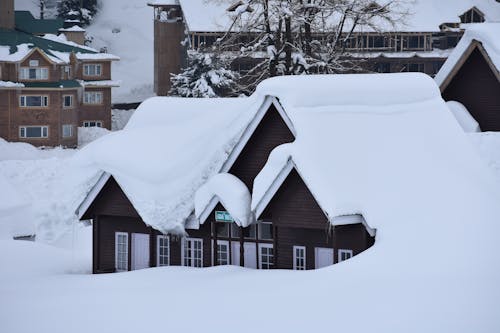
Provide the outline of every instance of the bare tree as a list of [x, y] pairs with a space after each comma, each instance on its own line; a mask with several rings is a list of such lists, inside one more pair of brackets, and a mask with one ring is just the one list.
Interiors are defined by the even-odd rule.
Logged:
[[209, 51], [223, 53], [232, 52], [235, 58], [247, 58], [260, 59], [242, 78], [241, 91], [250, 91], [261, 80], [271, 76], [320, 73], [333, 73], [352, 72], [359, 68], [358, 63], [346, 52], [346, 45], [355, 31], [378, 31], [392, 29], [409, 15], [408, 6], [414, 0], [331, 0], [239, 0], [227, 9], [232, 18], [231, 23], [226, 32]]

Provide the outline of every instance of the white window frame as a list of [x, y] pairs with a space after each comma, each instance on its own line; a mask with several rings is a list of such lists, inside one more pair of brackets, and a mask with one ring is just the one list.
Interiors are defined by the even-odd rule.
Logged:
[[[48, 80], [49, 76], [49, 69], [46, 67], [20, 67], [19, 70], [19, 80], [33, 80], [31, 81], [40, 80]], [[35, 77], [33, 78], [30, 77], [30, 73], [31, 69], [35, 71]]]
[[29, 60], [29, 66], [32, 67], [38, 67], [39, 65], [39, 60]]
[[[67, 108], [66, 109], [74, 107], [73, 106], [73, 101], [74, 99], [72, 94], [68, 94], [70, 95], [63, 95], [63, 108]], [[66, 105], [65, 103], [66, 101], [66, 97], [70, 97], [70, 105]]]
[[[83, 127], [101, 127], [102, 129], [102, 121], [86, 120], [88, 121], [83, 121]], [[91, 123], [95, 123], [95, 126], [91, 126]]]
[[[201, 238], [195, 238], [185, 237], [187, 238], [182, 238], [181, 255], [181, 262], [182, 266], [193, 267], [203, 267], [203, 239]], [[188, 242], [192, 242], [192, 244], [197, 243], [201, 244], [201, 254], [200, 258], [199, 265], [196, 264], [196, 255], [194, 246], [191, 247], [190, 252], [188, 257], [186, 257], [186, 246]], [[191, 261], [187, 265], [185, 261], [186, 259]]]
[[[115, 270], [118, 272], [128, 271], [129, 262], [128, 258], [129, 254], [129, 246], [130, 248], [129, 240], [129, 236], [127, 232], [115, 232]], [[126, 243], [125, 250], [126, 248], [125, 255], [126, 260], [124, 261], [126, 269], [120, 269], [119, 266], [118, 253], [119, 255], [118, 242], [120, 236], [125, 236]]]
[[102, 64], [84, 64], [83, 71], [83, 75], [89, 77], [95, 77], [102, 76]]
[[[170, 237], [167, 235], [158, 235], [157, 238], [157, 267], [165, 266], [169, 266], [170, 264], [170, 254], [171, 250], [170, 245]], [[162, 246], [161, 245], [160, 240], [166, 240], [167, 247], [166, 245], [167, 252], [166, 259], [166, 263], [161, 264], [161, 257], [160, 251]], [[165, 257], [166, 256], [161, 256], [163, 257]]]
[[[47, 95], [20, 95], [19, 98], [19, 106], [22, 108], [47, 108], [49, 105], [49, 96]], [[27, 103], [27, 97], [40, 97], [41, 103], [41, 105], [39, 106], [28, 106]]]
[[102, 105], [103, 103], [103, 92], [101, 91], [85, 91], [84, 94], [84, 98], [83, 100], [84, 104], [89, 105]]
[[[73, 125], [71, 124], [63, 124], [62, 127], [62, 137], [64, 138], [68, 138], [73, 137]], [[65, 128], [69, 128], [69, 135], [65, 135]]]
[[[40, 125], [42, 126], [19, 126], [19, 136], [20, 138], [33, 139], [45, 139], [49, 137], [49, 126], [45, 125]], [[28, 137], [26, 131], [27, 128], [41, 128], [41, 136], [39, 137]]]
[[[306, 247], [304, 246], [293, 246], [293, 270], [306, 270], [307, 265], [306, 264]], [[297, 263], [298, 256], [296, 252], [300, 250], [303, 250], [303, 266], [298, 266]]]
[[[339, 249], [338, 252], [338, 262], [344, 261], [349, 259], [353, 257], [353, 250], [349, 249]], [[345, 259], [340, 259], [342, 258], [342, 254], [348, 254], [349, 256], [349, 258]]]
[[[217, 240], [217, 253], [216, 255], [217, 265], [230, 265], [230, 256], [229, 241], [227, 240]], [[220, 253], [219, 249], [219, 245], [224, 246], [222, 245], [226, 246], [227, 251], [226, 254], [227, 254], [226, 259], [226, 263], [222, 263], [221, 261], [223, 260], [219, 259], [219, 253]]]
[[[265, 243], [259, 243], [258, 245], [259, 269], [270, 269], [274, 268], [274, 249], [273, 244]], [[263, 255], [262, 251], [264, 248], [269, 249], [269, 248], [273, 249], [272, 261], [265, 264], [269, 267], [263, 268], [264, 261], [263, 263]]]

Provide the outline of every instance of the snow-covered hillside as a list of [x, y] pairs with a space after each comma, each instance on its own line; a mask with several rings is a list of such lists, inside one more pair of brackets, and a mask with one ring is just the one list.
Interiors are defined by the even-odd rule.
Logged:
[[120, 56], [121, 60], [112, 64], [112, 76], [114, 80], [121, 80], [121, 87], [113, 89], [113, 103], [140, 102], [153, 95], [153, 8], [147, 6], [147, 0], [106, 0], [101, 2], [101, 8], [94, 21], [87, 29], [87, 34], [93, 38], [91, 46], [99, 50], [104, 46], [108, 52]]

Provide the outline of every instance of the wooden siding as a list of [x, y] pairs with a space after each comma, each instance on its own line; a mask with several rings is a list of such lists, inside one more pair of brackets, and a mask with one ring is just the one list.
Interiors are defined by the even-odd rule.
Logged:
[[243, 181], [251, 191], [253, 187], [253, 183], [254, 179], [266, 163], [270, 153], [274, 148], [284, 143], [293, 142], [294, 136], [274, 106], [270, 107], [236, 160], [229, 172]]
[[264, 211], [261, 217], [256, 217], [263, 219], [271, 219], [277, 227], [281, 227], [302, 228], [324, 230], [330, 226], [327, 218], [306, 185], [296, 170], [292, 170]]
[[139, 215], [131, 203], [114, 178], [110, 177], [100, 192], [84, 214], [82, 219], [90, 219], [95, 216], [104, 215], [124, 217], [128, 217], [139, 218]]
[[447, 101], [454, 100], [463, 104], [478, 122], [482, 131], [500, 131], [500, 82], [496, 77], [480, 50], [476, 47], [445, 89], [442, 94], [443, 98]]

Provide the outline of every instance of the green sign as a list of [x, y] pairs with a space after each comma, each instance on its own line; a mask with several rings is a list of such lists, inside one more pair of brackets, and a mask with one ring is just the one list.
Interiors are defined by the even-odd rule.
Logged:
[[234, 222], [234, 221], [230, 214], [226, 211], [215, 211], [215, 221], [220, 222]]

